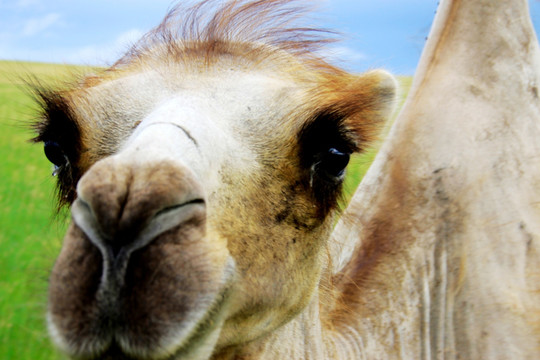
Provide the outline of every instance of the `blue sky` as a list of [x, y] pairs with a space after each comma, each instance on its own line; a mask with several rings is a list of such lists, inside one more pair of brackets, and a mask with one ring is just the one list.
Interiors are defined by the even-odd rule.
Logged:
[[[154, 26], [158, 24], [173, 2], [172, 0], [87, 0], [83, 1], [69, 0], [0, 0], [0, 59], [20, 60], [97, 65], [111, 64], [125, 50], [128, 45]], [[318, 10], [314, 15], [315, 25], [336, 30], [344, 35], [344, 40], [328, 49], [337, 57], [345, 60], [340, 64], [349, 70], [359, 72], [367, 69], [382, 67], [398, 74], [413, 74], [437, 7], [437, 0], [320, 0]], [[530, 0], [532, 20], [540, 24], [540, 1]]]

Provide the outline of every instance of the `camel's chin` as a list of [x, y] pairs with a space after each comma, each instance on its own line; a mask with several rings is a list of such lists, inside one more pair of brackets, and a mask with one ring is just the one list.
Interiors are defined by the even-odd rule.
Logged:
[[138, 337], [130, 328], [123, 332], [104, 332], [93, 337], [71, 340], [61, 334], [49, 315], [49, 330], [55, 342], [66, 354], [78, 359], [122, 360], [135, 359], [145, 360], [164, 359], [208, 359], [214, 350], [223, 323], [228, 295], [222, 294], [214, 306], [199, 314], [198, 322], [179, 324], [175, 327], [169, 327], [168, 332], [162, 334], [159, 338]]
[[226, 316], [229, 296], [229, 291], [225, 289], [224, 293], [219, 294], [211, 306], [204, 309], [196, 309], [193, 313], [189, 315], [190, 321], [185, 323], [181, 323], [169, 328], [168, 332], [163, 334], [160, 339], [148, 342], [148, 338], [141, 341], [142, 346], [137, 346], [137, 340], [133, 341], [132, 335], [129, 330], [124, 334], [119, 334], [117, 341], [121, 350], [130, 357], [137, 359], [208, 359], [213, 352]]
[[180, 227], [163, 234], [150, 245], [132, 254], [121, 286], [107, 286], [100, 267], [102, 256], [78, 227], [72, 224], [65, 239], [63, 249], [51, 274], [48, 315], [49, 332], [57, 345], [71, 357], [85, 359], [207, 359], [216, 342], [227, 311], [230, 288], [234, 274], [234, 262], [228, 253], [210, 248], [211, 242], [199, 233], [196, 227]]
[[96, 330], [93, 336], [73, 338], [59, 329], [55, 322], [55, 316], [48, 312], [48, 323], [49, 331], [56, 345], [73, 358], [80, 359], [120, 360], [137, 359], [143, 360], [166, 359], [208, 359], [214, 350], [224, 321], [229, 297], [228, 290], [216, 297], [214, 304], [206, 309], [201, 308], [195, 309], [191, 313], [186, 315], [186, 322], [173, 324], [155, 331], [160, 334], [149, 335], [146, 331], [117, 325], [115, 330], [107, 329]]

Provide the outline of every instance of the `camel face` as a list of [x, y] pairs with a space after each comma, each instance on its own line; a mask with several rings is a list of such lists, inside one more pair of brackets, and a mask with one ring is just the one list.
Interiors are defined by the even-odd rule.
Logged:
[[248, 43], [230, 43], [204, 52], [188, 44], [178, 45], [175, 57], [154, 46], [154, 55], [143, 53], [99, 78], [89, 77], [70, 90], [43, 93], [44, 117], [38, 139], [44, 142], [47, 156], [58, 168], [60, 191], [71, 204], [72, 222], [51, 275], [48, 316], [49, 329], [57, 345], [73, 357], [150, 359], [171, 358], [205, 359], [221, 351], [265, 336], [297, 316], [309, 303], [318, 286], [325, 252], [349, 155], [365, 147], [392, 106], [396, 82], [386, 72], [371, 72], [359, 77], [350, 75], [321, 62], [317, 66], [280, 48]]

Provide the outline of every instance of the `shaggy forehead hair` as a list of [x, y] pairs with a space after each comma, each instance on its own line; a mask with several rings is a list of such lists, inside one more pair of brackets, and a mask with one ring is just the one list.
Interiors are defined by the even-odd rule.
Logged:
[[[255, 57], [283, 51], [292, 55], [309, 67], [325, 72], [341, 73], [340, 70], [330, 65], [317, 54], [321, 47], [336, 40], [334, 34], [327, 30], [295, 25], [310, 9], [304, 1], [292, 0], [234, 0], [228, 1], [204, 0], [190, 7], [180, 3], [171, 9], [160, 25], [148, 33], [141, 39], [121, 58], [112, 66], [112, 70], [139, 62], [153, 61], [186, 61], [197, 55], [199, 59], [202, 55], [207, 64], [220, 55], [227, 54], [239, 55], [231, 48], [240, 47], [245, 51], [242, 55]], [[248, 44], [254, 46], [251, 52], [245, 48]]]

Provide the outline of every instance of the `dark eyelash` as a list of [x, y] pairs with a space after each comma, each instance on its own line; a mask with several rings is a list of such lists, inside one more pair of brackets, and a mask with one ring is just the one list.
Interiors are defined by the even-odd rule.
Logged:
[[[319, 113], [303, 127], [298, 136], [300, 164], [305, 170], [307, 180], [305, 185], [310, 187], [313, 194], [324, 214], [337, 205], [338, 199], [341, 192], [344, 175], [344, 169], [349, 160], [349, 155], [359, 149], [344, 124], [344, 119], [339, 113], [331, 111], [324, 111]], [[341, 170], [337, 168], [343, 166]]]
[[33, 129], [38, 133], [32, 140], [34, 142], [43, 142], [44, 145], [53, 143], [58, 145], [62, 150], [62, 154], [65, 158], [65, 162], [58, 167], [55, 172], [58, 176], [57, 186], [58, 206], [58, 211], [65, 205], [71, 204], [76, 198], [75, 186], [80, 176], [79, 171], [76, 165], [78, 161], [80, 150], [80, 133], [77, 121], [71, 109], [69, 100], [64, 97], [61, 92], [52, 91], [41, 88], [34, 88], [35, 98], [41, 108], [41, 115], [39, 120], [33, 125]]

